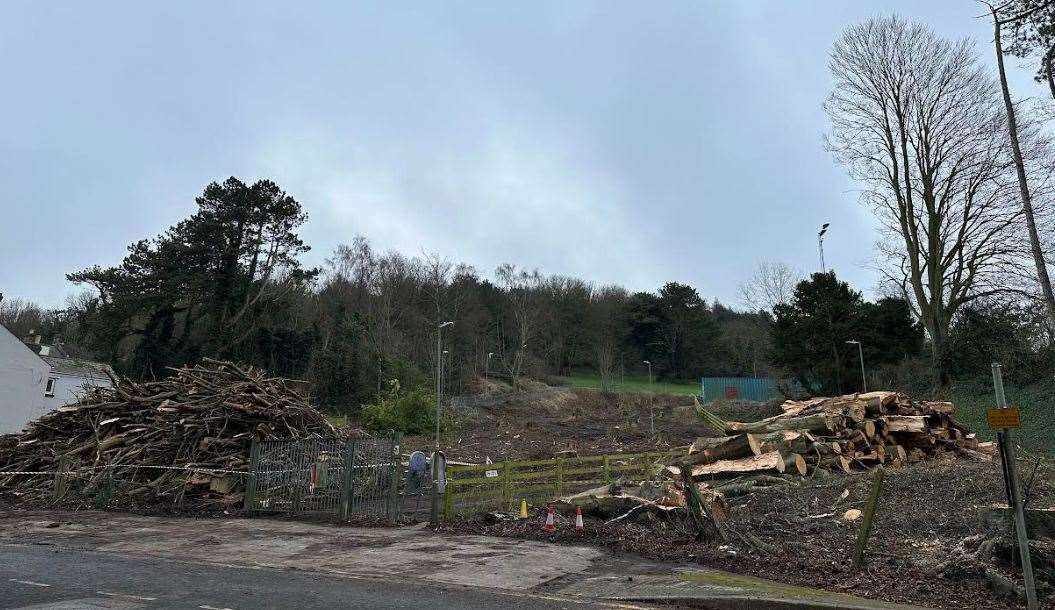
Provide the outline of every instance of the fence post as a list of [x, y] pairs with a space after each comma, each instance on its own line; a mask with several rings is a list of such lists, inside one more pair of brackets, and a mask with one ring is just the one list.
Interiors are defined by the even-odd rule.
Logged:
[[401, 459], [401, 450], [400, 446], [402, 433], [397, 431], [393, 433], [391, 447], [391, 458], [393, 462], [391, 467], [389, 489], [389, 515], [390, 519], [393, 523], [398, 520], [400, 511], [400, 497], [399, 488], [402, 468]]
[[63, 456], [59, 459], [54, 481], [53, 501], [58, 501], [65, 495], [67, 486], [67, 479], [66, 475], [69, 468], [69, 462], [70, 458], [67, 456]]
[[557, 480], [557, 496], [561, 498], [564, 494], [564, 458], [556, 458]]
[[244, 511], [251, 511], [255, 506], [255, 498], [257, 489], [257, 470], [259, 466], [260, 456], [260, 444], [258, 438], [254, 436], [251, 443], [249, 465], [249, 470], [247, 477], [244, 499]]
[[342, 475], [341, 500], [341, 519], [346, 520], [350, 517], [351, 501], [353, 493], [355, 459], [357, 446], [357, 440], [348, 440], [344, 453], [344, 466]]
[[885, 472], [882, 466], [877, 466], [874, 473], [871, 490], [866, 504], [853, 554], [852, 565], [853, 569], [858, 569], [863, 565], [865, 549], [872, 530], [873, 522], [883, 484]]
[[510, 462], [507, 461], [502, 464], [501, 473], [501, 481], [502, 489], [501, 502], [502, 504], [499, 510], [504, 511], [508, 509], [512, 501], [511, 494], [511, 475], [512, 477]]

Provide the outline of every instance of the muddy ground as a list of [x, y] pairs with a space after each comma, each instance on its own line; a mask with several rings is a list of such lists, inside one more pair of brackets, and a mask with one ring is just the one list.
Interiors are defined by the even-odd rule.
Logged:
[[[697, 542], [687, 525], [680, 521], [647, 520], [625, 525], [588, 518], [585, 534], [576, 533], [569, 519], [559, 517], [561, 527], [553, 535], [541, 531], [541, 514], [526, 520], [497, 520], [486, 515], [446, 526], [452, 530], [580, 544], [586, 542], [655, 559], [684, 563], [694, 563], [794, 584], [819, 587], [894, 602], [909, 603], [938, 608], [1017, 608], [1023, 604], [992, 589], [978, 567], [968, 562], [947, 562], [963, 539], [980, 534], [999, 535], [1002, 529], [992, 517], [991, 504], [1003, 501], [1002, 480], [998, 463], [936, 460], [888, 470], [864, 570], [851, 570], [851, 556], [859, 525], [841, 519], [847, 509], [862, 508], [872, 479], [866, 473], [806, 481], [799, 487], [764, 490], [729, 500], [732, 507], [729, 523], [734, 531], [752, 533], [778, 550], [772, 555], [737, 540], [730, 543]], [[1055, 506], [1055, 469], [1048, 462], [1036, 473], [1031, 493], [1031, 506]], [[1037, 566], [1041, 574], [1043, 607], [1055, 608], [1054, 576], [1050, 566]], [[1024, 478], [1031, 472], [1033, 461], [1023, 462]], [[997, 566], [1004, 574], [1014, 571], [1006, 564]], [[1043, 542], [1050, 550], [1055, 541]]]

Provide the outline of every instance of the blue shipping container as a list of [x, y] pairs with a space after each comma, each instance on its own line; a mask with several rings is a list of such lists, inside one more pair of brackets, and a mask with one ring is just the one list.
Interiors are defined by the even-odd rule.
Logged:
[[701, 394], [705, 402], [722, 399], [736, 399], [758, 401], [767, 401], [779, 397], [776, 380], [771, 378], [706, 377], [701, 379]]

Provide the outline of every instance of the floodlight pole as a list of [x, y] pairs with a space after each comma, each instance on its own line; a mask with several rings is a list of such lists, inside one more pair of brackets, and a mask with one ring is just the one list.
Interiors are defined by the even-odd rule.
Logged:
[[826, 269], [823, 250], [823, 239], [829, 225], [829, 223], [824, 223], [821, 229], [818, 233], [818, 244], [819, 254], [822, 271], [822, 273], [826, 273]]
[[845, 342], [852, 345], [856, 344], [859, 351], [859, 359], [861, 368], [862, 380], [862, 393], [867, 391], [866, 371], [863, 354], [863, 343], [857, 340], [849, 340]]

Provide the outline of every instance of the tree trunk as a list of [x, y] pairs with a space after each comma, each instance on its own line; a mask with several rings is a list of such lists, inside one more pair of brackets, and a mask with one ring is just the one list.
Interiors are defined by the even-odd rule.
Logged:
[[[1001, 36], [1002, 25], [995, 8], [992, 10], [994, 22], [994, 41], [999, 77], [1007, 118], [1009, 136], [1019, 184], [1023, 212], [1025, 216], [1032, 253], [1036, 267], [1038, 281], [1047, 311], [1049, 329], [1055, 329], [1055, 300], [1036, 224], [1034, 212], [1018, 135], [1016, 114], [1009, 90], [1004, 63]], [[1050, 60], [1048, 63], [1049, 86], [1053, 86], [1053, 94], [1055, 94], [1055, 86], [1051, 83]]]

